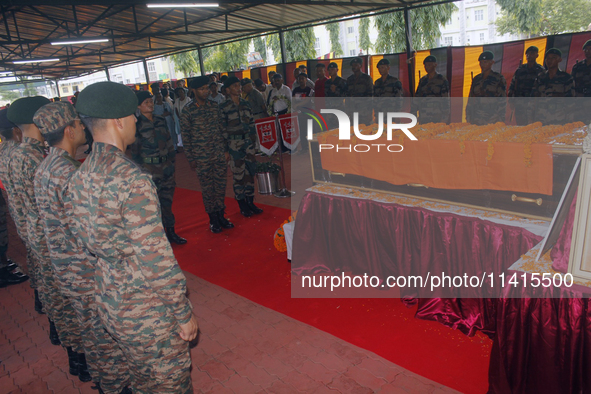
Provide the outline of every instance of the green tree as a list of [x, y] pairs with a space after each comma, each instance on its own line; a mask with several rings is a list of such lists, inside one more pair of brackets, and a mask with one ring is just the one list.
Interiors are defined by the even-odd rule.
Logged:
[[262, 37], [257, 37], [253, 39], [254, 50], [259, 53], [265, 62], [266, 62], [267, 56], [267, 51], [266, 40]]
[[360, 48], [364, 50], [367, 55], [372, 45], [369, 35], [370, 19], [369, 17], [365, 17], [360, 20], [359, 25], [359, 44]]
[[247, 66], [248, 62], [247, 61], [246, 55], [248, 51], [250, 40], [242, 40], [234, 42], [217, 46], [216, 46], [213, 52], [204, 61], [204, 65], [206, 70], [225, 72], [239, 69], [242, 66]]
[[515, 34], [524, 34], [530, 37], [536, 36], [584, 31], [591, 22], [591, 0], [499, 0], [498, 2], [502, 9], [502, 16], [496, 20], [497, 29], [500, 34], [510, 33]]
[[191, 76], [195, 75], [200, 72], [199, 59], [198, 55], [198, 51], [188, 51], [172, 55], [168, 58], [174, 62], [175, 70], [181, 72], [186, 76]]
[[[316, 52], [314, 47], [316, 36], [315, 38], [313, 27], [287, 31], [284, 34], [284, 40], [286, 52], [286, 61], [290, 62], [316, 58]], [[279, 36], [278, 34], [273, 34], [268, 36], [267, 37], [267, 45], [272, 49], [276, 61], [281, 63], [281, 52]]]
[[17, 92], [10, 90], [4, 90], [0, 91], [0, 97], [5, 101], [12, 102], [19, 98], [20, 98], [20, 96]]
[[340, 26], [339, 22], [330, 23], [325, 25], [326, 30], [329, 32], [329, 37], [331, 45], [331, 52], [334, 52], [335, 57], [340, 56], [344, 54], [340, 40]]
[[[437, 40], [440, 36], [440, 27], [450, 21], [452, 14], [457, 8], [453, 3], [436, 5], [410, 10], [411, 29], [413, 49], [418, 50], [427, 49], [435, 46]], [[374, 16], [374, 22], [375, 26], [378, 31], [378, 37], [374, 47], [377, 53], [392, 53], [403, 52], [405, 49], [404, 15], [402, 11], [395, 12]]]

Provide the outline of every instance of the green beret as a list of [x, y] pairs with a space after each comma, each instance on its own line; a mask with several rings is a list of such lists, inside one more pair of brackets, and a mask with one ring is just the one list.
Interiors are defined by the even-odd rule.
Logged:
[[189, 86], [192, 89], [198, 89], [205, 85], [209, 86], [210, 82], [209, 78], [206, 76], [200, 76], [192, 79]]
[[146, 100], [153, 97], [153, 95], [148, 91], [144, 90], [142, 91], [138, 91], [136, 92], [137, 102], [138, 102], [137, 105], [139, 106]]
[[224, 88], [228, 88], [232, 85], [236, 83], [239, 83], [240, 81], [237, 77], [233, 76], [234, 77], [230, 77], [225, 80], [223, 86]]
[[244, 86], [250, 83], [252, 83], [252, 80], [249, 78], [243, 78], [240, 82], [242, 87], [243, 86]]
[[494, 54], [490, 51], [485, 51], [481, 53], [478, 59], [478, 61], [487, 60], [493, 60], [494, 58]]
[[556, 48], [550, 48], [550, 49], [546, 51], [546, 56], [550, 54], [552, 54], [556, 55], [560, 57], [562, 57], [562, 54], [560, 50]]
[[586, 47], [591, 45], [591, 39], [589, 40], [587, 40], [584, 44], [582, 49], [584, 50]]
[[16, 126], [15, 124], [8, 120], [7, 115], [8, 109], [6, 108], [1, 110], [0, 111], [0, 130], [11, 129]]
[[388, 59], [382, 58], [377, 64], [378, 67], [384, 65], [390, 65], [390, 63]]
[[82, 90], [78, 97], [76, 108], [79, 114], [90, 117], [106, 119], [116, 119], [126, 117], [135, 113], [138, 106], [138, 100], [134, 92], [125, 85], [113, 82], [106, 81], [92, 84]]
[[44, 105], [50, 103], [50, 100], [41, 96], [35, 96], [33, 97], [29, 97], [21, 98], [12, 103], [8, 109], [7, 116], [8, 120], [17, 125], [33, 124], [33, 118], [36, 111]]
[[79, 117], [73, 105], [68, 102], [61, 101], [47, 104], [37, 110], [33, 118], [34, 123], [39, 129], [42, 135], [45, 135], [64, 127]]
[[328, 69], [329, 69], [333, 68], [338, 69], [338, 67], [337, 63], [333, 62], [331, 62], [330, 64], [329, 62]]
[[432, 62], [437, 63], [437, 60], [435, 56], [431, 55], [428, 56], [424, 59], [423, 64], [427, 63], [428, 62]]
[[537, 46], [533, 46], [533, 45], [527, 48], [525, 52], [526, 54], [532, 51], [539, 52], [539, 48]]
[[350, 62], [350, 64], [351, 66], [356, 63], [361, 65], [363, 64], [363, 60], [361, 58], [357, 57], [353, 58]]

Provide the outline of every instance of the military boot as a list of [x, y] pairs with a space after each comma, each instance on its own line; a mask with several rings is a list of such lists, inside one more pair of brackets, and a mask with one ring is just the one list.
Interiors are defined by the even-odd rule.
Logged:
[[92, 380], [92, 378], [88, 370], [85, 354], [83, 353], [77, 353], [78, 358], [79, 372], [78, 377], [80, 381], [84, 382], [88, 382]]
[[257, 207], [254, 203], [254, 196], [247, 196], [246, 199], [248, 206], [250, 209], [254, 214], [258, 214], [263, 213], [263, 210]]
[[54, 345], [59, 346], [57, 345], [61, 345], [61, 342], [55, 326], [53, 322], [49, 319], [48, 318], [50, 325], [50, 330], [49, 334], [50, 342]]
[[220, 224], [222, 228], [227, 229], [234, 228], [234, 224], [230, 222], [227, 218], [224, 217], [225, 213], [224, 210], [220, 210], [215, 213], [216, 214], [217, 214]]
[[35, 295], [34, 305], [35, 311], [40, 314], [44, 314], [43, 307], [42, 303], [39, 298], [38, 291], [36, 290], [34, 290], [34, 297]]
[[222, 232], [222, 228], [217, 213], [208, 213], [210, 220], [210, 231], [213, 233], [220, 233]]
[[66, 350], [67, 350], [69, 365], [69, 372], [71, 375], [78, 376], [79, 372], [78, 353], [74, 352], [71, 347], [67, 347]]
[[167, 227], [165, 230], [169, 242], [174, 243], [181, 245], [187, 243], [187, 240], [181, 237], [175, 233], [175, 231], [174, 227]]
[[241, 199], [243, 200], [237, 200], [238, 204], [240, 208], [240, 212], [243, 216], [247, 217], [251, 217], [253, 214], [253, 213], [250, 208], [246, 199]]

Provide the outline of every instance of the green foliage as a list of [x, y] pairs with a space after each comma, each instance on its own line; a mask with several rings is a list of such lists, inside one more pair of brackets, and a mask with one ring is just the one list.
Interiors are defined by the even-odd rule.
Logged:
[[281, 169], [281, 167], [277, 164], [270, 161], [269, 162], [265, 162], [257, 161], [256, 166], [256, 173], [267, 173], [265, 172], [274, 173], [278, 173]]
[[[315, 38], [313, 27], [289, 31], [284, 32], [284, 40], [286, 51], [286, 61], [289, 62], [304, 60], [316, 58], [316, 52], [314, 47], [315, 43]], [[272, 50], [276, 61], [281, 63], [281, 52], [279, 34], [274, 34], [267, 36], [267, 44]]]
[[182, 73], [186, 76], [191, 76], [195, 75], [200, 72], [199, 62], [198, 51], [189, 51], [172, 55], [168, 58], [174, 62], [175, 70]]
[[359, 25], [359, 33], [360, 31], [359, 44], [360, 48], [364, 50], [365, 54], [368, 54], [370, 49], [372, 45], [369, 35], [370, 19], [369, 17], [365, 17], [360, 20]]
[[[440, 36], [440, 27], [450, 21], [452, 14], [457, 8], [453, 3], [436, 5], [410, 10], [411, 29], [413, 49], [418, 50], [427, 49], [435, 46], [437, 40]], [[395, 53], [405, 51], [404, 13], [401, 11], [374, 16], [374, 22], [375, 26], [378, 31], [378, 37], [375, 46], [375, 50], [379, 53]]]
[[340, 37], [340, 25], [337, 21], [333, 23], [330, 23], [325, 25], [326, 30], [329, 32], [329, 37], [331, 45], [331, 52], [334, 52], [335, 57], [342, 56], [344, 53], [339, 39]]
[[259, 53], [264, 61], [266, 62], [267, 58], [267, 51], [266, 40], [262, 37], [257, 37], [253, 39], [254, 50]]
[[510, 33], [517, 34], [525, 34], [531, 37], [535, 36], [584, 31], [591, 22], [591, 0], [497, 0], [502, 9], [502, 16], [497, 19], [497, 29], [500, 34]]
[[9, 90], [4, 90], [0, 91], [0, 97], [5, 101], [12, 102], [21, 97], [20, 96], [17, 92], [16, 92]]
[[204, 61], [205, 70], [218, 71], [222, 72], [236, 70], [243, 66], [247, 66], [248, 62], [246, 57], [249, 47], [250, 40], [243, 40], [217, 46], [216, 46], [212, 54], [207, 57]]

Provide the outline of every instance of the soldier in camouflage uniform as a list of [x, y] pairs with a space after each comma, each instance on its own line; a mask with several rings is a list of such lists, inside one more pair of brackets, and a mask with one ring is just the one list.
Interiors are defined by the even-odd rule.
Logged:
[[528, 120], [531, 116], [528, 113], [528, 106], [525, 97], [531, 97], [531, 92], [534, 85], [535, 81], [545, 70], [541, 65], [536, 62], [539, 50], [536, 46], [529, 46], [526, 51], [526, 55], [527, 63], [519, 66], [515, 72], [510, 85], [508, 93], [508, 97], [510, 97], [509, 103], [513, 107], [517, 125], [524, 125], [528, 124]]
[[425, 58], [423, 63], [426, 73], [420, 80], [413, 100], [412, 111], [414, 113], [419, 112], [419, 121], [421, 124], [432, 123], [448, 123], [450, 115], [450, 107], [449, 94], [450, 90], [449, 83], [444, 76], [436, 72], [437, 64], [437, 60], [435, 56], [431, 55]]
[[[350, 63], [353, 74], [346, 79], [347, 87], [347, 97], [358, 98], [362, 97], [367, 98], [371, 98], [373, 95], [373, 82], [370, 76], [362, 72], [361, 70], [363, 62], [362, 59], [357, 57], [352, 59]], [[353, 104], [351, 105], [347, 104], [347, 108], [359, 112], [359, 124], [363, 124], [368, 125], [372, 123], [373, 119], [373, 111], [372, 100], [364, 100], [354, 99], [345, 102]]]
[[115, 341], [105, 331], [95, 312], [94, 291], [94, 274], [96, 262], [71, 231], [66, 210], [68, 205], [67, 188], [68, 179], [81, 163], [74, 158], [77, 149], [87, 142], [84, 128], [73, 106], [67, 102], [58, 102], [45, 105], [36, 112], [34, 119], [50, 148], [49, 154], [39, 166], [35, 175], [35, 195], [43, 228], [47, 241], [52, 266], [58, 286], [65, 303], [63, 314], [72, 331], [79, 331], [82, 349], [68, 348], [71, 373], [77, 372], [81, 381], [89, 381], [90, 377], [101, 386], [104, 393], [120, 394], [129, 382], [125, 360], [121, 351]]
[[171, 134], [164, 117], [154, 115], [154, 101], [151, 94], [147, 91], [141, 91], [136, 93], [139, 105], [139, 110], [136, 139], [131, 148], [132, 159], [148, 172], [156, 185], [162, 212], [162, 220], [169, 241], [178, 244], [186, 244], [187, 240], [177, 235], [174, 228], [175, 224], [175, 218], [172, 210], [173, 198], [176, 185], [175, 178], [175, 162], [176, 152], [172, 142]]
[[490, 100], [485, 98], [497, 98], [506, 97], [506, 80], [502, 74], [492, 71], [492, 66], [494, 63], [494, 54], [489, 51], [485, 51], [479, 56], [479, 60], [482, 73], [474, 77], [470, 90], [468, 102], [466, 108], [466, 120], [470, 123], [478, 125], [482, 125], [505, 121], [506, 104], [505, 100]]
[[[50, 339], [52, 344], [59, 345], [60, 339], [54, 323], [59, 311], [53, 303], [52, 293], [54, 290], [52, 276], [44, 277], [44, 273], [48, 275], [49, 262], [45, 260], [47, 247], [43, 240], [39, 236], [37, 225], [38, 216], [36, 206], [33, 181], [35, 172], [44, 157], [44, 141], [38, 128], [33, 122], [33, 117], [37, 109], [50, 102], [46, 97], [37, 96], [18, 99], [10, 106], [7, 115], [9, 120], [17, 125], [23, 134], [22, 142], [14, 148], [9, 160], [7, 178], [8, 182], [7, 189], [16, 214], [18, 218], [17, 226], [20, 235], [28, 249], [29, 274], [31, 278], [32, 285], [43, 305], [43, 311], [48, 314], [50, 325]], [[46, 279], [50, 287], [46, 289]], [[36, 299], [36, 309], [40, 307]]]
[[[575, 88], [575, 97], [591, 97], [591, 40], [587, 40], [583, 46], [585, 60], [579, 61], [573, 66], [571, 74], [574, 80]], [[580, 106], [577, 112], [577, 119], [587, 124], [591, 123], [591, 115], [588, 109], [589, 99], [585, 99], [585, 104]]]
[[[29, 278], [17, 269], [16, 264], [7, 258], [8, 242], [7, 213], [7, 205], [3, 193], [0, 192], [0, 288], [13, 284], [17, 284], [25, 281]], [[6, 172], [7, 162], [11, 152], [18, 142], [14, 131], [19, 129], [7, 119], [7, 108], [0, 111], [0, 136], [2, 140], [0, 147], [0, 179], [4, 181], [6, 178]]]
[[346, 97], [348, 89], [346, 81], [338, 75], [338, 66], [336, 62], [331, 62], [328, 66], [329, 79], [325, 83], [325, 97]]
[[86, 160], [70, 178], [68, 192], [72, 207], [70, 212], [75, 232], [89, 252], [96, 256], [95, 293], [97, 312], [102, 324], [118, 343], [126, 356], [131, 375], [131, 385], [134, 394], [185, 394], [193, 392], [190, 371], [189, 341], [196, 338], [198, 327], [186, 294], [186, 280], [175, 259], [170, 245], [165, 236], [156, 188], [150, 176], [124, 155], [125, 148], [134, 142], [136, 134], [134, 114], [138, 105], [136, 95], [126, 86], [111, 82], [99, 82], [86, 87], [80, 94], [76, 108], [81, 119], [93, 134], [94, 142], [93, 150]]
[[226, 141], [230, 157], [230, 165], [233, 175], [233, 189], [242, 215], [247, 217], [264, 212], [254, 204], [254, 178], [256, 171], [256, 162], [254, 144], [256, 137], [254, 125], [250, 104], [240, 97], [241, 89], [239, 78], [231, 77], [225, 81], [224, 86], [229, 94], [227, 100], [220, 105], [223, 137]]
[[536, 100], [531, 103], [533, 117], [529, 122], [541, 122], [544, 124], [561, 124], [571, 122], [573, 119], [572, 104], [563, 100], [556, 100], [551, 98], [566, 97], [575, 97], [574, 79], [571, 75], [559, 69], [559, 65], [562, 60], [562, 54], [560, 50], [556, 48], [551, 48], [546, 53], [545, 65], [548, 69], [537, 78], [532, 89], [531, 97], [547, 98], [543, 100]]
[[181, 115], [181, 131], [184, 143], [185, 153], [192, 169], [196, 170], [201, 187], [204, 206], [210, 220], [210, 230], [214, 233], [220, 233], [223, 228], [229, 229], [235, 226], [224, 217], [227, 164], [225, 157], [226, 143], [222, 135], [222, 127], [219, 106], [214, 102], [207, 99], [209, 93], [208, 84], [208, 77], [203, 76], [192, 79], [190, 86], [195, 98], [193, 102], [183, 108]]
[[403, 97], [403, 89], [401, 81], [397, 78], [389, 74], [390, 68], [390, 64], [389, 60], [384, 58], [379, 61], [377, 65], [378, 70], [381, 76], [378, 80], [375, 81], [373, 88], [373, 97]]

